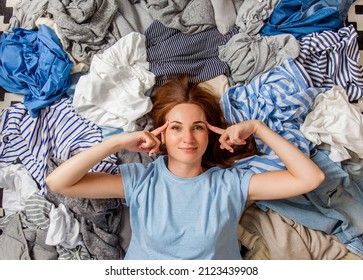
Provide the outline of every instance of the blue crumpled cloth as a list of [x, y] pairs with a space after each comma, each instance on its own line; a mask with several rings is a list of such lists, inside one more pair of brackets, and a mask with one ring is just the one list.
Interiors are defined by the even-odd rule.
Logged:
[[350, 5], [355, 1], [352, 0], [280, 0], [270, 17], [261, 30], [261, 34], [267, 36], [289, 33], [298, 38], [314, 32], [321, 32], [327, 30], [331, 30], [336, 31], [344, 26], [344, 22], [347, 16]]
[[29, 30], [21, 28], [14, 28], [12, 33], [4, 33], [0, 38], [0, 86], [10, 92], [24, 94], [24, 103], [29, 112], [32, 117], [37, 117], [39, 110], [46, 107], [62, 97], [70, 85], [70, 71], [73, 65], [68, 56], [62, 47], [59, 40], [54, 31], [45, 25], [41, 25], [38, 30]]

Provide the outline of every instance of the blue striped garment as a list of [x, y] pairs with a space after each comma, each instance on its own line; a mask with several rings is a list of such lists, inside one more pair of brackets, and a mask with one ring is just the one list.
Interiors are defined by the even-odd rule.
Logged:
[[296, 59], [305, 69], [310, 76], [313, 82], [315, 87], [323, 87], [330, 88], [336, 85], [342, 86], [346, 91], [349, 101], [357, 100], [363, 96], [363, 66], [360, 66], [358, 60], [359, 60], [358, 35], [352, 24], [350, 26], [339, 29], [338, 32], [330, 31], [324, 31], [320, 33], [313, 33], [303, 37], [300, 40], [300, 55]]
[[[63, 160], [67, 159], [81, 151], [102, 141], [101, 131], [96, 125], [77, 114], [74, 109], [71, 100], [64, 98], [48, 107], [41, 110], [37, 118], [32, 118], [23, 103], [18, 103], [4, 110], [0, 116], [0, 163], [6, 164], [10, 164], [19, 159], [39, 185], [40, 189], [44, 192], [47, 163], [51, 157]], [[91, 171], [97, 171], [111, 173], [117, 173], [118, 171], [116, 163], [117, 157], [112, 155], [95, 166]]]
[[[306, 73], [300, 71], [294, 60], [288, 59], [282, 65], [273, 67], [270, 71], [260, 75], [247, 85], [237, 85], [230, 88], [223, 96], [220, 104], [228, 122], [232, 124], [241, 122], [246, 120], [257, 119], [262, 121], [273, 130], [296, 146], [308, 156], [313, 144], [304, 137], [300, 130], [300, 126], [303, 122], [307, 113], [311, 110], [315, 97], [322, 89], [311, 88], [311, 81]], [[253, 156], [239, 161], [235, 165], [243, 169], [249, 169], [256, 173], [274, 170], [280, 170], [285, 169], [284, 165], [274, 152], [259, 138], [255, 136], [259, 151], [265, 154], [261, 156]]]
[[158, 21], [154, 21], [145, 32], [146, 39], [147, 59], [150, 64], [150, 71], [156, 75], [156, 85], [160, 85], [167, 80], [170, 76], [178, 74], [188, 74], [191, 82], [202, 82], [213, 78], [219, 75], [229, 73], [228, 65], [219, 59], [218, 47], [227, 43], [232, 36], [238, 33], [238, 27], [236, 26], [227, 34], [223, 35], [215, 28], [192, 34], [185, 34], [176, 29], [168, 28]]

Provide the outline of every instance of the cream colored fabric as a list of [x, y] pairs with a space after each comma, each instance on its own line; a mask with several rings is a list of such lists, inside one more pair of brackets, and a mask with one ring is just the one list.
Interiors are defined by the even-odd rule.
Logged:
[[224, 93], [228, 90], [229, 86], [229, 82], [227, 76], [223, 75], [218, 75], [220, 76], [215, 77], [212, 79], [205, 81], [201, 83], [200, 84], [206, 87], [214, 93], [217, 97], [221, 98]]
[[269, 260], [270, 258], [269, 249], [268, 251], [267, 245], [265, 241], [262, 237], [257, 235], [250, 232], [240, 225], [238, 225], [238, 238], [241, 244], [248, 249], [248, 251], [243, 257], [243, 259], [252, 260]]
[[[289, 259], [302, 260], [332, 260], [344, 258], [348, 252], [346, 246], [339, 241], [335, 236], [326, 234], [322, 232], [313, 230], [303, 226], [271, 210], [264, 212], [252, 204], [244, 213], [240, 220], [239, 237], [241, 244], [248, 248], [256, 251], [256, 246], [260, 247], [261, 253], [253, 252], [252, 257], [256, 260], [256, 256], [264, 259], [268, 255], [270, 259], [279, 260]], [[264, 240], [268, 253], [262, 246]]]

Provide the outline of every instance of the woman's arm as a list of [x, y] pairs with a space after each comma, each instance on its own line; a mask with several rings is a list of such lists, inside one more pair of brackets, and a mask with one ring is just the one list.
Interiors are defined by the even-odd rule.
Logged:
[[122, 134], [111, 137], [105, 141], [83, 151], [66, 161], [53, 171], [46, 179], [46, 184], [51, 190], [64, 195], [86, 198], [118, 198], [125, 197], [121, 174], [114, 175], [106, 173], [88, 172], [92, 167], [108, 156], [124, 149], [135, 152], [148, 152], [150, 155], [158, 150], [160, 142], [156, 136], [166, 129], [167, 123], [151, 132], [143, 131]]
[[269, 128], [263, 122], [256, 120], [250, 120], [232, 126], [223, 131], [218, 132], [212, 129], [214, 131], [221, 134], [220, 141], [221, 147], [233, 151], [232, 145], [244, 145], [246, 140], [250, 135], [255, 134], [269, 146], [273, 150], [286, 166], [287, 170], [266, 172], [253, 175], [251, 178], [249, 190], [249, 200], [263, 200], [287, 198], [308, 192], [318, 187], [325, 178], [324, 174], [315, 163], [291, 143]]

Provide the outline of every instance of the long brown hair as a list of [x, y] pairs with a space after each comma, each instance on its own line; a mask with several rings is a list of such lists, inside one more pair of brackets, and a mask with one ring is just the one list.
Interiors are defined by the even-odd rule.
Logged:
[[[167, 113], [175, 106], [181, 104], [194, 104], [199, 106], [204, 112], [208, 123], [212, 125], [225, 129], [229, 125], [225, 119], [219, 104], [218, 97], [211, 91], [207, 88], [199, 84], [189, 82], [188, 77], [184, 75], [180, 75], [171, 78], [162, 85], [157, 88], [153, 97], [153, 109], [151, 115], [154, 128], [162, 126], [165, 122]], [[209, 168], [215, 166], [219, 166], [223, 168], [230, 166], [235, 160], [247, 157], [252, 155], [257, 154], [256, 144], [253, 137], [248, 138], [246, 145], [237, 146], [233, 154], [225, 150], [220, 149], [219, 138], [221, 136], [209, 130], [209, 142], [205, 153], [202, 158], [202, 167]], [[159, 154], [167, 154], [165, 145], [161, 145], [159, 149]]]

